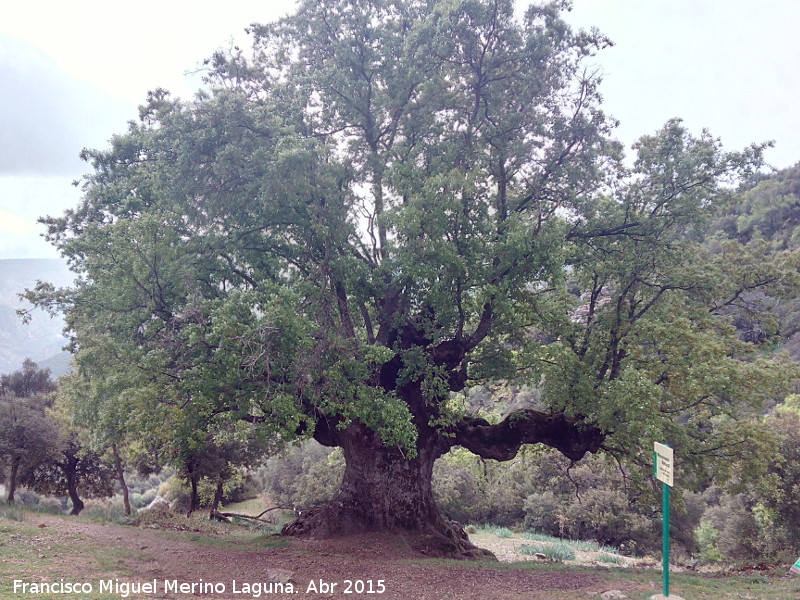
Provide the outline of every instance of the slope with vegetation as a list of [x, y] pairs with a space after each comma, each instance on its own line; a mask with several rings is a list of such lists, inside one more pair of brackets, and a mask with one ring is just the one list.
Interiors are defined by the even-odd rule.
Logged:
[[0, 264], [0, 373], [9, 373], [20, 366], [24, 359], [28, 358], [50, 368], [56, 376], [66, 373], [68, 369], [67, 355], [61, 351], [68, 341], [63, 334], [64, 321], [60, 315], [52, 318], [42, 311], [31, 311], [29, 323], [24, 323], [16, 311], [29, 310], [33, 308], [29, 303], [21, 301], [19, 295], [36, 284], [37, 280], [49, 282], [56, 286], [67, 286], [72, 280], [72, 275], [69, 271], [65, 262], [59, 259], [1, 259]]

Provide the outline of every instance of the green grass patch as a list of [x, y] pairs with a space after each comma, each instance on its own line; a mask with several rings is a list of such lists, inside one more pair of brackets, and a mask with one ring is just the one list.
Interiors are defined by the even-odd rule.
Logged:
[[133, 522], [133, 517], [125, 514], [123, 507], [115, 504], [101, 504], [89, 505], [82, 511], [80, 516], [85, 519], [102, 524], [129, 524]]
[[31, 513], [38, 514], [57, 515], [61, 515], [65, 514], [65, 510], [58, 506], [47, 504], [48, 505], [41, 504], [30, 506], [26, 506], [26, 511]]
[[533, 544], [522, 546], [519, 550], [520, 554], [533, 555], [540, 554], [545, 556], [548, 561], [555, 562], [563, 562], [569, 560], [575, 560], [576, 556], [574, 550], [569, 546], [565, 544]]
[[562, 539], [552, 536], [535, 532], [527, 531], [522, 534], [524, 538], [532, 541], [536, 541], [552, 543], [563, 543]]
[[604, 553], [597, 556], [596, 561], [603, 563], [617, 565], [623, 565], [624, 561], [622, 557], [616, 554], [608, 554]]
[[248, 544], [261, 548], [277, 548], [289, 546], [289, 542], [286, 538], [271, 534], [265, 534], [256, 537]]
[[135, 563], [147, 559], [147, 554], [141, 551], [127, 548], [111, 548], [99, 553], [95, 558], [98, 568], [103, 571], [109, 573], [114, 573], [115, 575], [132, 576], [137, 574]]
[[221, 548], [226, 548], [231, 546], [232, 540], [227, 536], [216, 536], [200, 533], [186, 533], [174, 537], [178, 539], [183, 539], [185, 540], [201, 546]]
[[588, 552], [603, 552], [603, 553], [619, 555], [620, 553], [618, 549], [613, 547], [601, 545], [594, 541], [563, 540], [563, 543], [567, 544], [578, 550]]
[[166, 532], [170, 538], [189, 541], [200, 546], [216, 548], [223, 548], [236, 551], [251, 551], [256, 549], [285, 547], [290, 544], [287, 539], [271, 533], [263, 533], [255, 535], [251, 532], [244, 530], [232, 529], [227, 532], [223, 531], [216, 534], [193, 532]]
[[13, 504], [0, 504], [0, 519], [20, 522], [25, 520], [23, 507]]
[[476, 531], [480, 533], [488, 533], [496, 536], [502, 538], [510, 538], [514, 536], [514, 534], [510, 528], [491, 525], [473, 525]]
[[[262, 498], [254, 498], [243, 501], [224, 505], [225, 506], [219, 510], [222, 512], [232, 512], [254, 516], [255, 516], [271, 506], [266, 505]], [[273, 512], [280, 512], [278, 511], [270, 511]]]
[[587, 552], [602, 552], [608, 554], [620, 555], [620, 551], [616, 548], [602, 545], [594, 541], [572, 540], [568, 540], [540, 533], [527, 531], [523, 533], [523, 537], [528, 540], [535, 541], [566, 545], [576, 550]]

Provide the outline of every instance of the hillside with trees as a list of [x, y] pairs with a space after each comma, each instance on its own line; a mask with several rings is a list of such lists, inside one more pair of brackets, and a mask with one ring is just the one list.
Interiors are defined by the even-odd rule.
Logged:
[[[323, 1], [300, 2], [296, 13], [272, 24], [251, 26], [252, 49], [216, 54], [208, 61], [207, 88], [188, 102], [153, 90], [135, 121], [106, 148], [83, 153], [93, 170], [84, 178], [82, 203], [61, 216], [45, 218], [49, 237], [78, 277], [70, 288], [39, 284], [26, 297], [41, 308], [66, 315], [78, 371], [62, 382], [58, 404], [76, 426], [91, 432], [91, 444], [146, 473], [171, 465], [192, 491], [187, 513], [199, 508], [202, 482], [213, 486], [212, 512], [235, 479], [290, 443], [311, 439], [340, 453], [341, 479], [283, 531], [288, 535], [322, 538], [361, 532], [401, 532], [419, 551], [462, 558], [486, 556], [451, 517], [520, 524], [648, 547], [655, 515], [651, 468], [653, 441], [669, 442], [682, 470], [686, 519], [706, 519], [684, 532], [686, 548], [694, 548], [698, 526], [719, 552], [725, 511], [790, 537], [792, 464], [773, 457], [794, 447], [795, 403], [787, 400], [800, 371], [785, 349], [793, 343], [800, 254], [787, 227], [796, 198], [794, 174], [763, 175], [762, 145], [729, 151], [708, 132], [690, 133], [677, 118], [641, 137], [627, 163], [586, 62], [609, 42], [596, 31], [571, 31], [555, 5], [534, 6], [518, 19], [511, 2]], [[745, 496], [735, 485], [758, 484]]]

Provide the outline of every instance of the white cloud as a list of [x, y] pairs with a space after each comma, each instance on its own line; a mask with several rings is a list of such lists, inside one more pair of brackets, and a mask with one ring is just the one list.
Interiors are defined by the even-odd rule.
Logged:
[[35, 235], [37, 232], [35, 226], [30, 220], [26, 219], [2, 209], [0, 209], [0, 233], [18, 235]]
[[108, 137], [107, 130], [113, 126], [122, 127], [125, 122], [121, 108], [89, 85], [70, 78], [51, 60], [29, 45], [7, 36], [0, 35], [0, 89], [2, 93], [2, 109], [0, 113], [0, 174], [49, 174], [81, 173], [84, 168], [78, 157], [83, 147], [102, 143]]
[[232, 38], [244, 39], [243, 30], [253, 22], [266, 22], [290, 12], [295, 4], [292, 0], [274, 0], [267, 2], [252, 0], [228, 0], [220, 4], [192, 4], [159, 0], [140, 0], [135, 3], [117, 3], [104, 0], [42, 0], [38, 2], [19, 2], [3, 13], [0, 31], [28, 40], [53, 57], [64, 71], [74, 78], [92, 82], [107, 95], [119, 101], [138, 103], [144, 101], [146, 92], [157, 87], [165, 87], [177, 95], [185, 97], [192, 94], [199, 85], [199, 78], [185, 76], [186, 72], [194, 69], [218, 48], [227, 45]]
[[60, 216], [65, 209], [76, 206], [80, 197], [80, 191], [71, 185], [70, 176], [50, 176], [32, 175], [30, 176], [10, 176], [0, 177], [0, 259], [9, 258], [54, 258], [58, 256], [57, 251], [41, 237], [46, 227], [37, 222], [37, 218], [49, 215]]
[[800, 160], [800, 113], [793, 108], [800, 93], [800, 38], [794, 30], [800, 19], [800, 3], [795, 0], [773, 0], [763, 3], [746, 0], [706, 1], [688, 0], [575, 0], [570, 22], [585, 28], [595, 26], [617, 45], [601, 52], [595, 60], [605, 74], [601, 89], [606, 101], [605, 110], [620, 120], [619, 136], [627, 143], [656, 130], [669, 118], [680, 117], [695, 135], [707, 127], [730, 150], [774, 139], [777, 147], [767, 151], [766, 158], [778, 168], [791, 166]]

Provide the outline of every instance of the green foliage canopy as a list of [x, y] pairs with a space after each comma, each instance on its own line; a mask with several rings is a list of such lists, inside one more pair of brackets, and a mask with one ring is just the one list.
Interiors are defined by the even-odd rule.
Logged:
[[[645, 440], [667, 437], [697, 463], [740, 446], [749, 435], [736, 420], [786, 384], [795, 372], [779, 357], [759, 357], [757, 346], [738, 340], [729, 319], [742, 292], [793, 281], [796, 255], [757, 263], [749, 250], [735, 244], [714, 257], [692, 240], [729, 196], [734, 183], [760, 165], [761, 147], [726, 153], [712, 136], [692, 137], [677, 119], [639, 142], [634, 167], [621, 166], [619, 145], [610, 137], [613, 123], [599, 108], [598, 78], [585, 71], [585, 59], [609, 43], [598, 32], [573, 32], [558, 15], [563, 3], [532, 7], [518, 21], [510, 1], [323, 0], [302, 2], [295, 14], [273, 24], [252, 26], [253, 53], [216, 54], [209, 60], [208, 89], [191, 101], [174, 100], [165, 90], [153, 91], [126, 133], [113, 138], [110, 149], [84, 152], [95, 171], [84, 179], [84, 201], [61, 218], [47, 218], [49, 236], [80, 277], [69, 291], [41, 286], [29, 296], [42, 304], [66, 309], [81, 376], [102, 381], [101, 405], [131, 405], [142, 430], [197, 439], [220, 414], [258, 424], [264, 438], [309, 436], [335, 446], [356, 421], [411, 458], [420, 450], [422, 436], [436, 437], [437, 455], [457, 443], [482, 456], [509, 459], [524, 442], [544, 442], [578, 457], [587, 449], [630, 451]], [[472, 383], [500, 378], [538, 380], [544, 389], [540, 411], [523, 409], [494, 424], [469, 413], [451, 396]]]

